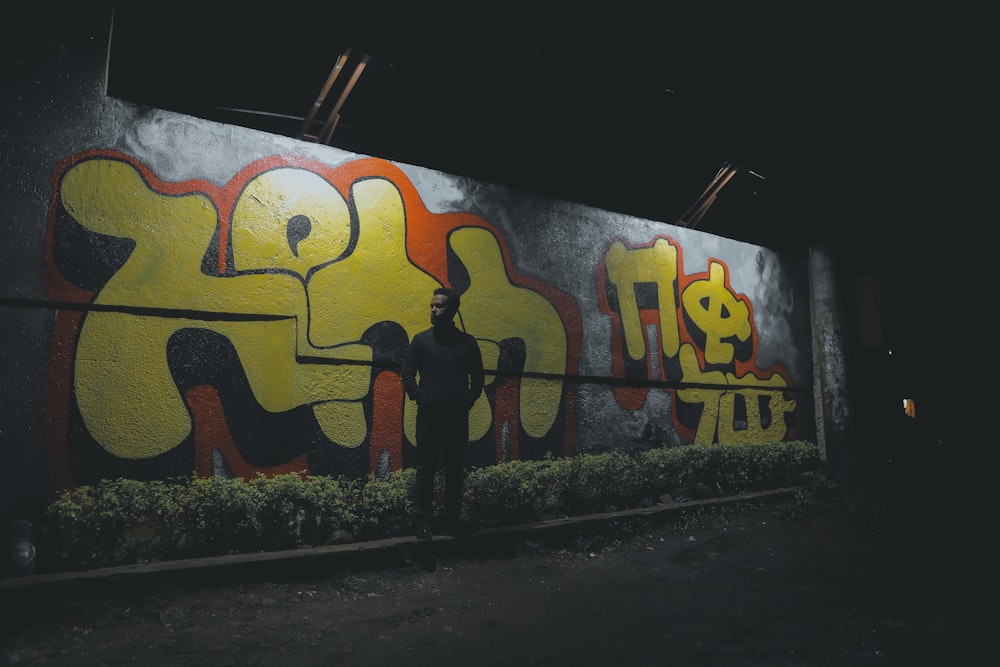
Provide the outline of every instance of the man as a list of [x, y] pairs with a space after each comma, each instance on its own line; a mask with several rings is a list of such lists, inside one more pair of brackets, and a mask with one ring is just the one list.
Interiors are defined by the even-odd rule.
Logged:
[[463, 531], [460, 519], [464, 488], [464, 452], [468, 445], [469, 413], [484, 387], [484, 373], [480, 348], [474, 337], [455, 327], [454, 318], [460, 307], [460, 294], [448, 288], [439, 288], [434, 291], [431, 302], [431, 328], [416, 334], [407, 349], [402, 363], [401, 378], [406, 394], [417, 403], [416, 435], [417, 457], [416, 507], [420, 519], [416, 535], [419, 540], [432, 540], [431, 523], [434, 479], [439, 457], [443, 455], [445, 470], [445, 513], [447, 530], [453, 533]]

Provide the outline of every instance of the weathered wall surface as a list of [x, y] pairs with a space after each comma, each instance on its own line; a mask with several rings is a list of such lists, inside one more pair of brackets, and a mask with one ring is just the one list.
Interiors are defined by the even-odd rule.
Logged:
[[73, 30], [7, 61], [0, 112], [2, 161], [0, 336], [2, 489], [8, 503], [108, 477], [164, 478], [192, 474], [249, 475], [303, 470], [318, 474], [361, 475], [409, 466], [413, 456], [414, 409], [402, 392], [397, 371], [407, 341], [429, 323], [429, 298], [443, 284], [463, 291], [462, 323], [480, 342], [488, 372], [486, 390], [471, 414], [469, 465], [553, 455], [718, 442], [754, 442], [814, 438], [808, 275], [803, 261], [762, 248], [679, 227], [511, 191], [469, 179], [142, 107], [104, 96], [104, 17], [80, 17]]

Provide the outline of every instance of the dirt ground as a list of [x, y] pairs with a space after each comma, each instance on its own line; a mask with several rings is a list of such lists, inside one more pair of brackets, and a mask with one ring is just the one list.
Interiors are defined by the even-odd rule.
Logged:
[[583, 533], [555, 544], [532, 539], [430, 559], [413, 558], [394, 565], [238, 582], [174, 581], [53, 589], [4, 601], [0, 645], [0, 662], [10, 665], [213, 665], [367, 665], [657, 665], [661, 666], [924, 665], [977, 664], [992, 646], [995, 595], [987, 550], [953, 531], [896, 527], [841, 512], [797, 512], [793, 506], [760, 503], [733, 510], [689, 514], [666, 523], [606, 526], [600, 533]]

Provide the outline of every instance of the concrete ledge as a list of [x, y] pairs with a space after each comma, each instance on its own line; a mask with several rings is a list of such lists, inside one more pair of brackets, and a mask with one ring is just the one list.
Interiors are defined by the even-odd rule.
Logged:
[[664, 520], [678, 513], [707, 506], [759, 500], [772, 500], [791, 495], [802, 487], [787, 487], [779, 489], [701, 500], [680, 502], [597, 514], [569, 517], [515, 525], [481, 529], [466, 537], [436, 536], [429, 542], [419, 542], [412, 536], [398, 537], [308, 548], [176, 560], [0, 579], [0, 592], [6, 595], [21, 591], [39, 591], [52, 587], [72, 587], [98, 584], [102, 586], [148, 582], [165, 578], [199, 580], [244, 579], [251, 576], [281, 579], [310, 577], [343, 569], [366, 569], [400, 566], [413, 561], [425, 561], [441, 556], [479, 553], [528, 539], [557, 540], [589, 530], [598, 530], [615, 523], [643, 520]]

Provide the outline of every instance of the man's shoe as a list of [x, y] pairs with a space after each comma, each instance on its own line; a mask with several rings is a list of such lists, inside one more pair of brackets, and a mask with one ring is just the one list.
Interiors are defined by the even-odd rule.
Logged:
[[428, 541], [432, 540], [432, 530], [429, 522], [424, 522], [419, 525], [416, 532], [416, 536], [417, 540], [422, 541]]

